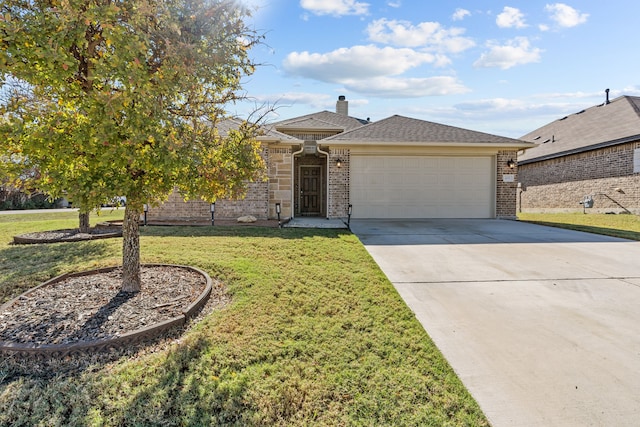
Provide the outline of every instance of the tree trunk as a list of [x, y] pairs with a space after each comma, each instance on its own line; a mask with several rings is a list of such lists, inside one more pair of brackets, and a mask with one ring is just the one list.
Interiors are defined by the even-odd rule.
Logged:
[[123, 257], [122, 280], [122, 292], [139, 292], [141, 289], [140, 272], [140, 255], [139, 232], [139, 222], [140, 212], [132, 207], [130, 203], [125, 206], [125, 212], [123, 224]]
[[82, 233], [89, 233], [90, 231], [90, 215], [88, 212], [86, 213], [79, 212], [79, 232]]

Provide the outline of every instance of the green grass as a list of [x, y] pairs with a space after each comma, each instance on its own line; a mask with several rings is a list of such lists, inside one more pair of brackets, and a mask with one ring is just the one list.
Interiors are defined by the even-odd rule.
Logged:
[[[32, 377], [7, 377], [0, 385], [0, 425], [185, 426], [233, 425], [252, 426], [306, 426], [310, 425], [487, 426], [486, 418], [405, 304], [355, 236], [343, 230], [311, 230], [232, 227], [146, 227], [141, 234], [143, 261], [194, 265], [225, 282], [233, 299], [230, 305], [207, 316], [166, 350], [119, 360], [70, 375], [61, 375], [51, 379]], [[0, 289], [3, 301], [61, 272], [119, 263], [121, 239], [28, 246], [8, 246], [14, 231], [73, 227], [75, 219], [50, 215], [44, 217], [0, 216]]]
[[519, 213], [518, 219], [528, 222], [557, 227], [623, 238], [634, 240], [640, 240], [640, 217], [636, 215], [621, 214], [617, 215], [610, 214], [572, 213], [553, 213], [549, 214], [535, 213]]

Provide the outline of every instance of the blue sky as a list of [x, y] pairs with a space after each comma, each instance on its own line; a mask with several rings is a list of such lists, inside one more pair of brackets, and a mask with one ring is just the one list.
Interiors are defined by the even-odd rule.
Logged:
[[277, 105], [275, 121], [323, 110], [334, 111], [339, 94], [348, 97], [350, 116], [376, 121], [395, 114], [511, 137], [519, 137], [551, 121], [603, 102], [608, 87], [611, 100], [621, 95], [640, 95], [640, 55], [636, 52], [634, 31], [640, 11], [640, 3], [626, 0], [547, 2], [530, 1], [370, 0], [245, 0], [255, 10], [251, 25], [266, 35], [265, 44], [251, 51], [255, 60], [263, 64], [243, 85], [253, 103], [238, 106], [238, 113], [245, 116], [252, 106], [267, 103]]

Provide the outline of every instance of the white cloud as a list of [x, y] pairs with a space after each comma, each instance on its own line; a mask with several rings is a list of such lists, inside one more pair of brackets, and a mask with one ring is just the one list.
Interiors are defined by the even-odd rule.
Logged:
[[353, 0], [300, 0], [300, 6], [304, 9], [309, 11], [317, 15], [330, 15], [334, 16], [355, 15], [364, 15], [368, 14], [370, 5], [368, 3], [360, 2]]
[[365, 80], [359, 79], [347, 80], [343, 81], [343, 85], [348, 90], [369, 96], [385, 98], [413, 98], [427, 96], [437, 96], [468, 93], [470, 89], [453, 77], [447, 76], [441, 76], [422, 78], [395, 78], [383, 76]]
[[581, 13], [577, 10], [563, 3], [557, 3], [553, 4], [547, 4], [544, 9], [551, 14], [550, 18], [554, 21], [561, 27], [566, 28], [573, 27], [586, 22], [589, 14]]
[[475, 46], [474, 40], [462, 36], [466, 30], [459, 28], [452, 28], [448, 29], [444, 28], [438, 22], [422, 22], [415, 26], [408, 21], [388, 20], [383, 18], [374, 21], [369, 24], [366, 31], [370, 40], [375, 42], [406, 47], [421, 47], [427, 50], [441, 52], [458, 53]]
[[455, 21], [462, 20], [467, 16], [471, 16], [471, 12], [465, 9], [459, 8], [457, 8], [451, 18]]
[[373, 45], [338, 49], [327, 53], [294, 52], [289, 54], [283, 63], [283, 68], [290, 74], [312, 79], [323, 82], [342, 85], [345, 90], [369, 96], [388, 98], [416, 97], [466, 93], [470, 90], [454, 77], [448, 76], [441, 76], [421, 78], [405, 77], [397, 77], [402, 74], [426, 63], [435, 63], [446, 60], [440, 56], [427, 53], [423, 53], [407, 48], [378, 47]]
[[482, 54], [480, 58], [474, 63], [474, 67], [480, 67], [484, 68], [495, 67], [506, 69], [519, 65], [540, 61], [541, 49], [532, 47], [529, 41], [526, 37], [518, 37], [503, 45], [498, 45], [492, 42], [488, 42], [489, 51]]
[[390, 1], [386, 4], [389, 4], [387, 5], [394, 8], [398, 8], [402, 6], [402, 4], [400, 0], [396, 0], [398, 1]]
[[405, 48], [398, 49], [390, 47], [380, 48], [372, 45], [338, 49], [327, 53], [291, 52], [283, 62], [284, 70], [291, 74], [326, 82], [342, 82], [348, 79], [365, 79], [382, 76], [399, 75], [410, 69], [426, 63], [434, 63], [440, 60], [438, 56], [428, 53], [421, 53], [411, 49]]
[[496, 24], [501, 28], [523, 28], [528, 27], [524, 19], [524, 15], [519, 9], [511, 7], [506, 6], [503, 10], [496, 18]]
[[423, 116], [433, 121], [509, 137], [518, 138], [546, 124], [566, 115], [586, 107], [580, 103], [564, 102], [537, 102], [527, 99], [490, 98], [473, 100], [443, 107], [415, 106], [408, 104], [410, 108], [405, 113], [409, 115]]

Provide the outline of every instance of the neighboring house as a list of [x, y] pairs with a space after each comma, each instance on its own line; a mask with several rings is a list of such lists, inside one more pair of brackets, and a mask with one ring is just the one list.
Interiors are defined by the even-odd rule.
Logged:
[[[262, 154], [267, 166], [268, 182], [250, 183], [247, 198], [238, 201], [220, 200], [215, 203], [215, 218], [234, 219], [243, 215], [252, 215], [259, 219], [276, 218], [276, 204], [280, 205], [282, 218], [313, 216], [332, 218], [346, 218], [351, 204], [353, 218], [512, 218], [516, 217], [517, 151], [536, 145], [528, 142], [400, 116], [393, 116], [374, 123], [348, 116], [348, 101], [342, 95], [337, 102], [335, 112], [324, 111], [274, 123], [259, 138], [263, 148]], [[209, 205], [198, 201], [183, 202], [175, 193], [166, 204], [149, 212], [149, 219], [205, 219], [210, 216]]]
[[608, 93], [604, 103], [559, 119], [525, 135], [521, 139], [539, 145], [519, 155], [518, 161], [520, 190], [519, 195], [519, 209], [524, 212], [584, 211], [581, 203], [585, 198], [593, 200], [593, 212], [627, 212], [640, 213], [640, 97], [622, 96], [609, 102]]

